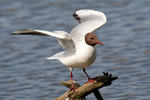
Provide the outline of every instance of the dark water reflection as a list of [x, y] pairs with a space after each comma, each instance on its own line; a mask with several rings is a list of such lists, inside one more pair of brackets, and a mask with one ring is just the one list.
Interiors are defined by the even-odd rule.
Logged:
[[[60, 62], [54, 60], [50, 61], [45, 60], [45, 58], [57, 52], [61, 51], [61, 48], [58, 44], [55, 39], [50, 37], [30, 36], [14, 36], [10, 35], [11, 32], [16, 30], [23, 29], [40, 29], [52, 31], [53, 30], [64, 30], [68, 32], [78, 23], [71, 17], [75, 10], [85, 8], [93, 9], [101, 11], [105, 13], [108, 19], [107, 24], [100, 29], [96, 31], [96, 32], [105, 45], [103, 47], [97, 46], [98, 55], [96, 62], [92, 66], [87, 69], [89, 74], [93, 77], [104, 72], [109, 72], [119, 77], [120, 78], [109, 87], [101, 89], [102, 94], [106, 100], [149, 100], [150, 98], [150, 52], [150, 18], [149, 20], [150, 12], [150, 0], [89, 0], [85, 1], [81, 0], [73, 0], [75, 1], [64, 0], [58, 1], [60, 0], [51, 1], [53, 0], [21, 0], [0, 0], [0, 51], [1, 49], [0, 56], [0, 100], [50, 100], [64, 93], [67, 89], [60, 84], [60, 82], [69, 79], [69, 72], [67, 68], [63, 66]], [[74, 79], [83, 83], [86, 81], [86, 78], [82, 71], [78, 69], [74, 69]], [[87, 100], [91, 100], [95, 99], [93, 95], [89, 95]]]

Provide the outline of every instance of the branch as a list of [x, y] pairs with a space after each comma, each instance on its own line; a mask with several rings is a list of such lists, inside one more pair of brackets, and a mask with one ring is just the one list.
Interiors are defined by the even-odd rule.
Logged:
[[[103, 87], [108, 86], [112, 84], [112, 81], [116, 80], [118, 77], [112, 77], [112, 75], [107, 73], [102, 73], [105, 75], [101, 76], [98, 76], [92, 79], [94, 79], [94, 82], [88, 82], [84, 84], [81, 86], [76, 82], [73, 83], [78, 84], [76, 87], [79, 87], [75, 90], [70, 90], [64, 93], [64, 94], [54, 100], [64, 100], [68, 98], [68, 100], [86, 100], [86, 99], [85, 97], [91, 93], [93, 92], [95, 96], [97, 99], [98, 100], [103, 100], [103, 99], [98, 90], [99, 89]], [[71, 85], [71, 82], [70, 85], [66, 86], [68, 87], [72, 86]], [[64, 84], [66, 87], [65, 83], [67, 82], [62, 82], [64, 83], [61, 84]], [[68, 82], [67, 83], [69, 83], [69, 80]]]

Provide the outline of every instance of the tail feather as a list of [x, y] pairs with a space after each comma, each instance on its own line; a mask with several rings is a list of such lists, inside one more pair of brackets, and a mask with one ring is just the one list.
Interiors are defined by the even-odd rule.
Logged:
[[62, 56], [59, 56], [63, 53], [61, 51], [60, 53], [54, 54], [54, 55], [47, 58], [46, 57], [47, 60], [54, 59], [60, 59], [58, 58]]

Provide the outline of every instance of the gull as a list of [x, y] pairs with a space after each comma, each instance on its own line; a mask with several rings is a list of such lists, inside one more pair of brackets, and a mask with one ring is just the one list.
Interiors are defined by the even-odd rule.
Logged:
[[53, 31], [51, 32], [43, 30], [32, 30], [34, 29], [26, 30], [21, 30], [13, 32], [11, 33], [14, 35], [33, 35], [50, 36], [55, 37], [58, 41], [58, 42], [64, 49], [64, 51], [57, 53], [50, 57], [46, 58], [47, 59], [56, 59], [69, 68], [70, 72], [70, 77], [72, 89], [74, 89], [73, 80], [73, 73], [72, 75], [73, 68], [81, 68], [88, 78], [88, 81], [92, 81], [93, 79], [89, 77], [89, 76], [86, 71], [85, 68], [89, 67], [95, 60], [96, 58], [96, 52], [95, 45], [98, 44], [103, 45], [103, 43], [99, 41], [97, 36], [94, 32], [95, 30], [99, 28], [105, 24], [107, 20], [105, 14], [99, 11], [92, 10], [88, 9], [80, 9], [82, 10], [77, 10], [73, 15], [73, 17], [80, 23], [74, 27], [70, 33], [70, 34], [64, 31]]

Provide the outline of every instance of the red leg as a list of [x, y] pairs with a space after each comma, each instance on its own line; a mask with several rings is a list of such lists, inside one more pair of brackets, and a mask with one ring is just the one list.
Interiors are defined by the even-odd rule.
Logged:
[[87, 73], [84, 67], [83, 69], [84, 74], [85, 73], [88, 78], [88, 82], [92, 82], [95, 81], [91, 78], [90, 77]]
[[77, 88], [74, 87], [73, 80], [72, 68], [70, 68], [70, 74], [71, 86], [71, 90], [75, 90]]
[[73, 81], [73, 77], [72, 70], [70, 73], [71, 85], [72, 86], [71, 89], [74, 89]]

